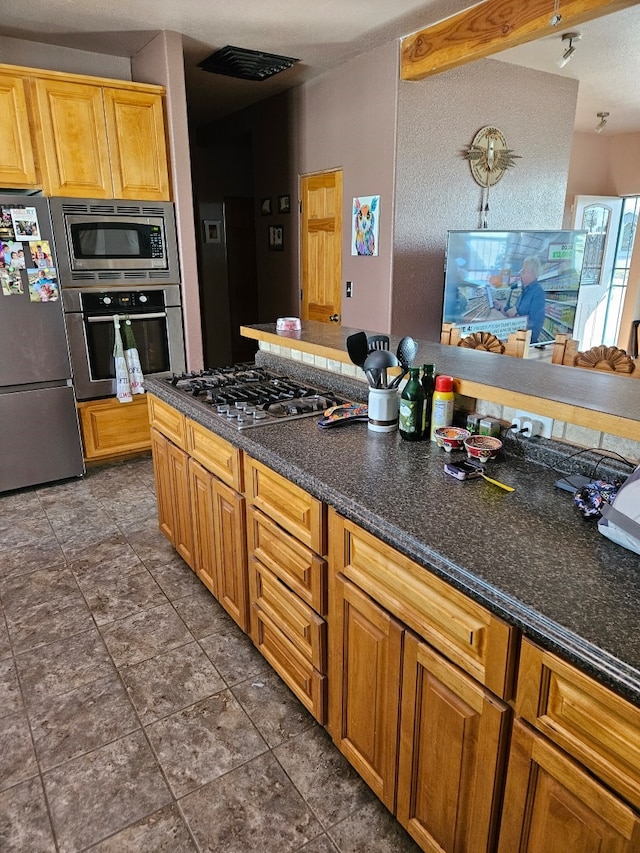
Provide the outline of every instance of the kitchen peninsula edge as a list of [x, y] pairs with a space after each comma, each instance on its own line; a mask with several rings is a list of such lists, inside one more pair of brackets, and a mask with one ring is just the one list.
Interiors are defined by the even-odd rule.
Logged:
[[[437, 371], [456, 377], [455, 391], [466, 396], [506, 406], [637, 441], [640, 434], [640, 394], [630, 389], [628, 377], [485, 352], [481, 352], [418, 339], [419, 347], [418, 363], [436, 363]], [[241, 334], [258, 342], [285, 347], [312, 358], [316, 356], [344, 364], [351, 364], [347, 351], [346, 338], [359, 329], [311, 321], [302, 321], [302, 329], [296, 332], [277, 332], [275, 323], [241, 326]], [[391, 348], [394, 352], [400, 337], [390, 335]]]
[[397, 434], [374, 434], [362, 423], [320, 432], [315, 417], [240, 431], [221, 421], [205, 406], [180, 394], [167, 381], [148, 379], [149, 392], [300, 487], [522, 631], [524, 635], [572, 664], [640, 707], [640, 574], [637, 556], [604, 538], [574, 510], [570, 495], [553, 488], [554, 473], [521, 459], [495, 463], [494, 475], [516, 487], [510, 495], [483, 481], [459, 482], [443, 473], [444, 452], [428, 442], [404, 443]]

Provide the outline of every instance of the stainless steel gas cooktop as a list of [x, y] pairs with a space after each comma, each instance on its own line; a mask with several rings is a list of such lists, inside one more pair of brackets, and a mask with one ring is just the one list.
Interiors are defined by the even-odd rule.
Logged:
[[315, 415], [320, 418], [327, 408], [350, 402], [333, 392], [308, 385], [286, 376], [276, 374], [252, 363], [247, 363], [174, 376], [166, 380], [178, 390], [209, 409], [218, 417], [238, 429], [243, 429], [283, 422]]

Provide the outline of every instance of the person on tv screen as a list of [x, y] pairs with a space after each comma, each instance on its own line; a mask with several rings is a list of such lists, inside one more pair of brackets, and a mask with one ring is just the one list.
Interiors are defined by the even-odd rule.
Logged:
[[536, 344], [539, 340], [545, 317], [545, 292], [538, 280], [541, 270], [541, 265], [539, 259], [533, 255], [524, 259], [519, 277], [522, 285], [522, 291], [514, 307], [499, 309], [508, 317], [522, 316], [527, 318], [527, 328], [531, 330], [531, 342]]

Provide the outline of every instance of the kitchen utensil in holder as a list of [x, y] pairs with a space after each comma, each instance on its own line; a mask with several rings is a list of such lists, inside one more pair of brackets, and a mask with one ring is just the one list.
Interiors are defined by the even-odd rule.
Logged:
[[399, 398], [396, 390], [389, 388], [370, 388], [368, 400], [368, 429], [377, 432], [392, 432], [398, 429]]

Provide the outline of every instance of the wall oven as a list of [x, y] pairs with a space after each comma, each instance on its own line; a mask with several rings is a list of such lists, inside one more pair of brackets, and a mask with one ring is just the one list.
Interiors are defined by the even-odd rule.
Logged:
[[64, 286], [79, 286], [93, 283], [99, 286], [135, 284], [176, 284], [180, 282], [179, 264], [174, 207], [170, 202], [58, 198], [49, 200], [60, 279]]
[[76, 396], [79, 401], [111, 396], [116, 393], [113, 351], [114, 347], [114, 315], [129, 319], [132, 327], [144, 375], [166, 376], [185, 371], [185, 349], [179, 285], [103, 291], [95, 287], [80, 288], [68, 287], [62, 289], [63, 300]]

